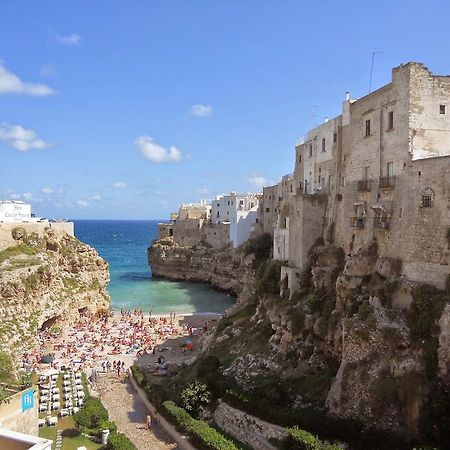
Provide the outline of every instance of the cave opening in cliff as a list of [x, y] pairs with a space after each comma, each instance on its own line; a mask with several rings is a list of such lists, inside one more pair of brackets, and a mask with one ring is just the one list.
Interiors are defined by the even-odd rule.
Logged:
[[46, 330], [54, 326], [61, 318], [61, 317], [59, 314], [58, 316], [54, 316], [50, 318], [43, 322], [40, 329], [42, 331]]

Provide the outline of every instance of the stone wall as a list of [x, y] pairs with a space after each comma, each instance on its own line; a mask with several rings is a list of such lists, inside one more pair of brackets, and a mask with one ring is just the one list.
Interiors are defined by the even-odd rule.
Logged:
[[219, 427], [234, 438], [256, 450], [273, 450], [274, 448], [268, 441], [272, 438], [281, 440], [288, 436], [287, 430], [281, 427], [264, 421], [232, 407], [222, 401], [214, 411], [213, 418]]
[[217, 224], [205, 224], [201, 230], [202, 235], [202, 239], [209, 245], [216, 249], [220, 249], [226, 247], [230, 242], [230, 223], [219, 223]]
[[[30, 388], [15, 394], [9, 398], [9, 403], [4, 403], [0, 405], [0, 428], [2, 427], [12, 431], [20, 432], [37, 436], [38, 434], [38, 403], [36, 393], [33, 388]], [[22, 395], [31, 391], [35, 392], [33, 393], [34, 400], [33, 407], [23, 412], [22, 409]]]

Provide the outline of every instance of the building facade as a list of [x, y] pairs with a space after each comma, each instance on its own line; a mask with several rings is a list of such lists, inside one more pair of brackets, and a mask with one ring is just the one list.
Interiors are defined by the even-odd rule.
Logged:
[[[408, 63], [393, 69], [390, 83], [358, 100], [345, 99], [341, 115], [309, 131], [304, 142], [295, 148], [296, 157], [293, 178], [294, 192], [277, 207], [279, 212], [274, 233], [274, 257], [287, 262], [284, 275], [302, 270], [307, 260], [307, 253], [316, 240], [321, 237], [342, 247], [347, 255], [356, 254], [376, 241], [380, 256], [402, 259], [402, 276], [413, 281], [431, 283], [442, 288], [449, 273], [450, 181], [450, 77], [434, 75], [421, 63]], [[270, 202], [262, 208], [275, 207]]]
[[5, 200], [7, 201], [0, 201], [0, 222], [12, 223], [23, 222], [27, 222], [32, 221], [31, 205], [25, 203], [20, 201]]

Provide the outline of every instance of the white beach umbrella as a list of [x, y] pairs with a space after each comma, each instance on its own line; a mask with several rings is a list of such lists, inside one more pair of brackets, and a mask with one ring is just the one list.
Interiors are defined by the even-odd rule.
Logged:
[[46, 369], [41, 372], [40, 372], [42, 376], [49, 377], [53, 375], [57, 375], [59, 372], [58, 370], [51, 368], [47, 368], [49, 369]]

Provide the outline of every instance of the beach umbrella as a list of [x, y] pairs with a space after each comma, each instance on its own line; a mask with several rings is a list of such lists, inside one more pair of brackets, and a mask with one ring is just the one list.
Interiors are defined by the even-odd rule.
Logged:
[[[52, 357], [54, 356], [52, 356], [48, 354], [49, 355], [44, 355], [41, 360], [41, 362], [46, 364], [50, 364], [52, 363], [54, 358]], [[57, 371], [56, 373], [58, 373]]]

